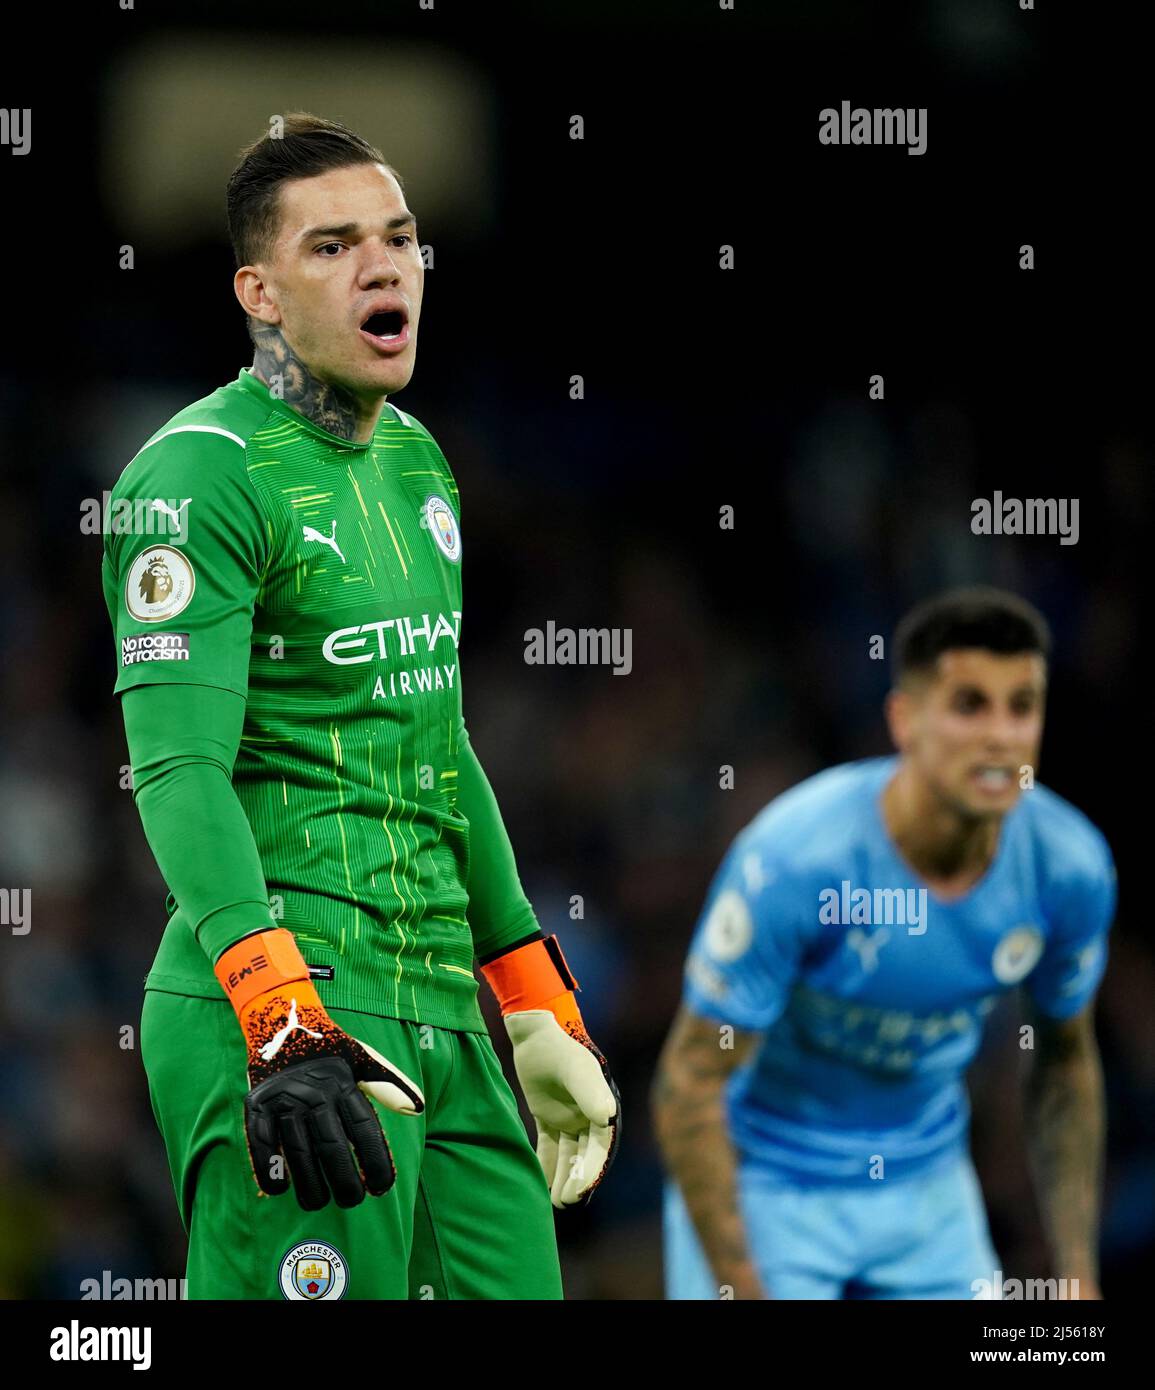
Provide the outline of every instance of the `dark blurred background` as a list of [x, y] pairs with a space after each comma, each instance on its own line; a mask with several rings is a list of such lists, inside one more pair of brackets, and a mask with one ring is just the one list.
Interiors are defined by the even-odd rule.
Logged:
[[[1071, 68], [1054, 18], [1003, 3], [708, 3], [403, 4], [350, 0], [326, 13], [296, 0], [249, 13], [218, 0], [191, 9], [94, 12], [27, 67], [9, 50], [1, 96], [34, 112], [30, 155], [0, 155], [8, 225], [8, 332], [0, 353], [0, 886], [32, 889], [33, 931], [0, 935], [0, 1296], [76, 1298], [83, 1277], [183, 1275], [185, 1244], [134, 1038], [145, 976], [162, 931], [164, 892], [120, 772], [126, 761], [97, 537], [79, 533], [80, 503], [110, 487], [137, 447], [177, 409], [233, 378], [252, 356], [232, 290], [222, 191], [240, 145], [261, 135], [272, 114], [303, 108], [345, 121], [381, 148], [402, 174], [423, 242], [432, 247], [414, 381], [398, 399], [437, 435], [463, 492], [465, 718], [500, 800], [529, 896], [583, 983], [582, 1008], [624, 1095], [624, 1144], [612, 1177], [587, 1211], [558, 1218], [570, 1298], [660, 1297], [659, 1169], [646, 1103], [655, 1060], [678, 999], [682, 958], [713, 870], [732, 837], [769, 798], [827, 764], [888, 750], [880, 709], [889, 669], [867, 652], [914, 601], [952, 582], [997, 582], [1038, 603], [1057, 639], [1042, 777], [1105, 830], [1120, 868], [1120, 907], [1098, 1017], [1111, 1105], [1101, 1281], [1108, 1299], [1136, 1290], [1155, 1253], [1155, 974], [1149, 914], [1138, 906], [1150, 774], [1140, 672], [1140, 588], [1151, 498], [1148, 352], [1133, 345], [1151, 298], [1137, 215], [1142, 138], [1089, 36]], [[1048, 1273], [1022, 1147], [1014, 1006], [996, 1011], [972, 1081], [975, 1151], [1006, 1276]], [[818, 110], [852, 105], [928, 108], [927, 153], [818, 145]], [[523, 632], [552, 620], [560, 626], [632, 627], [634, 671], [526, 665]], [[971, 501], [1006, 496], [1080, 498], [1079, 542], [971, 534]], [[1036, 270], [1019, 270], [1021, 244], [1035, 247]], [[884, 375], [885, 400], [867, 399], [873, 373]], [[735, 789], [718, 790], [721, 765], [735, 767]]]

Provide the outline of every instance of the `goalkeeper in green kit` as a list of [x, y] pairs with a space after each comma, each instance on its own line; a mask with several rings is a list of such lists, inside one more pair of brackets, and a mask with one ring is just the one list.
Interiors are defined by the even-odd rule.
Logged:
[[[299, 112], [244, 151], [228, 185], [229, 226], [238, 266], [233, 284], [255, 344], [253, 367], [168, 420], [128, 463], [113, 492], [113, 512], [150, 521], [107, 535], [102, 585], [115, 632], [121, 702], [141, 823], [169, 890], [167, 926], [146, 985], [141, 1030], [142, 1057], [188, 1240], [190, 1298], [561, 1298], [552, 1209], [584, 1203], [602, 1180], [619, 1143], [619, 1098], [604, 1059], [586, 1033], [558, 940], [543, 937], [521, 885], [498, 808], [463, 724], [458, 648], [462, 613], [460, 501], [450, 468], [428, 429], [388, 401], [412, 375], [424, 276], [414, 219], [382, 154], [341, 125]], [[538, 1138], [532, 1148], [478, 1008], [474, 960], [498, 999]]]

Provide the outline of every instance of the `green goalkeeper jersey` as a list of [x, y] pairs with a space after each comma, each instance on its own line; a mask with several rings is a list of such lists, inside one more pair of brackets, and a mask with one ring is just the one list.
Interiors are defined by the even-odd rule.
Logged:
[[[117, 692], [158, 682], [221, 687], [247, 700], [232, 783], [254, 834], [274, 919], [292, 930], [308, 964], [325, 980], [325, 1003], [471, 1031], [483, 1030], [473, 969], [474, 944], [466, 917], [470, 856], [469, 823], [456, 806], [459, 756], [464, 734], [458, 654], [462, 603], [458, 490], [446, 460], [427, 429], [388, 403], [369, 444], [357, 445], [331, 434], [286, 405], [246, 368], [227, 385], [180, 411], [147, 442], [125, 469], [112, 494], [103, 572], [104, 593], [117, 638]], [[207, 943], [174, 918], [146, 983], [186, 993], [219, 994]]]

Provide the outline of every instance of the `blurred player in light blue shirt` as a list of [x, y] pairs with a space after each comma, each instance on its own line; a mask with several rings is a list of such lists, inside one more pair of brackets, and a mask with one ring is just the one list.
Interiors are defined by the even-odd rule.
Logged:
[[898, 755], [843, 765], [812, 777], [773, 800], [734, 841], [714, 878], [688, 956], [682, 1005], [664, 1050], [654, 1095], [656, 1125], [670, 1174], [665, 1197], [665, 1266], [669, 1298], [998, 1298], [1001, 1275], [967, 1145], [968, 1107], [964, 1074], [980, 1043], [984, 1019], [1002, 993], [1022, 984], [1031, 1008], [1027, 1122], [1040, 1208], [1053, 1252], [1055, 1290], [1097, 1298], [1097, 1208], [1103, 1144], [1102, 1081], [1090, 1016], [1115, 905], [1115, 870], [1106, 840], [1081, 811], [1034, 780], [1043, 726], [1049, 635], [1041, 614], [1013, 595], [990, 589], [956, 590], [916, 607], [894, 635], [897, 677], [885, 710]]

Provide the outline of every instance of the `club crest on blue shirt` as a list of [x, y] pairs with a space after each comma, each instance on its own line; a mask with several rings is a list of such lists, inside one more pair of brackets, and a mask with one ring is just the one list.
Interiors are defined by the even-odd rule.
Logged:
[[440, 495], [431, 495], [424, 504], [424, 518], [426, 526], [441, 551], [449, 561], [456, 562], [461, 558], [461, 538], [458, 524], [448, 503]]
[[992, 955], [991, 968], [997, 980], [1004, 984], [1013, 984], [1023, 979], [1037, 964], [1043, 952], [1044, 944], [1042, 933], [1033, 924], [1020, 924], [1015, 927], [1000, 940]]

